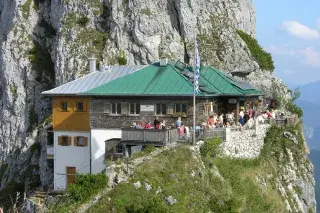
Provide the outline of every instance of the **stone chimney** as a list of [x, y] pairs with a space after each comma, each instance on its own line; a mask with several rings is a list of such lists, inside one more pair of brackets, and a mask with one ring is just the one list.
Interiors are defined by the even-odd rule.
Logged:
[[94, 58], [90, 58], [89, 61], [90, 73], [96, 72], [96, 59]]

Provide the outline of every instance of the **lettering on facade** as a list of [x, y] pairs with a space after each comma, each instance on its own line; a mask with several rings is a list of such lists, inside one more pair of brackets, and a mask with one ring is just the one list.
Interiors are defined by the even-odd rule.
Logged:
[[236, 104], [237, 103], [237, 99], [228, 99], [228, 103], [232, 104]]

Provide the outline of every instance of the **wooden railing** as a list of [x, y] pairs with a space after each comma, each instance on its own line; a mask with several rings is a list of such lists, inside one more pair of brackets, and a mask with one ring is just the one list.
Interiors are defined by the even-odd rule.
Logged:
[[166, 145], [170, 143], [175, 142], [179, 139], [178, 130], [176, 129], [157, 130], [155, 129], [139, 129], [127, 128], [123, 128], [122, 131], [121, 142], [127, 143], [128, 144], [132, 143], [137, 144], [147, 144], [162, 145]]

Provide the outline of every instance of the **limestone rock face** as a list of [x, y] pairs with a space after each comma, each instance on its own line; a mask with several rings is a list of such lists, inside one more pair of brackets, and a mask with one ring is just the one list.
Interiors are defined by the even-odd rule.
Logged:
[[[253, 60], [244, 43], [235, 33], [235, 29], [241, 29], [254, 36], [255, 32], [255, 11], [251, 0], [240, 1], [204, 0], [197, 1], [193, 0], [186, 1], [178, 0], [160, 0], [156, 2], [144, 0], [106, 0], [102, 2], [98, 0], [55, 0], [51, 1], [19, 0], [8, 1], [0, 0], [0, 133], [0, 160], [3, 161], [17, 149], [27, 149], [30, 145], [26, 140], [34, 128], [50, 114], [50, 103], [48, 99], [41, 98], [39, 94], [43, 91], [70, 81], [87, 73], [88, 58], [94, 56], [100, 62], [104, 64], [116, 64], [125, 62], [129, 64], [145, 64], [154, 62], [163, 56], [188, 62], [193, 55], [195, 33], [199, 36], [199, 46], [203, 63], [212, 65], [229, 70], [236, 69], [240, 70], [255, 69], [259, 68]], [[216, 40], [221, 40], [222, 49], [211, 51], [211, 47], [219, 48], [215, 44], [205, 45], [200, 40], [206, 41], [212, 35], [216, 36]]]

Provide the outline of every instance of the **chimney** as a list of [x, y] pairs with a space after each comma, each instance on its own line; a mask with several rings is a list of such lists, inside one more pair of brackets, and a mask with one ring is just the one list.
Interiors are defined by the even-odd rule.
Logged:
[[96, 71], [96, 59], [94, 58], [90, 58], [89, 61], [90, 73], [92, 73]]
[[166, 58], [160, 58], [160, 66], [166, 66], [168, 63], [168, 59]]

